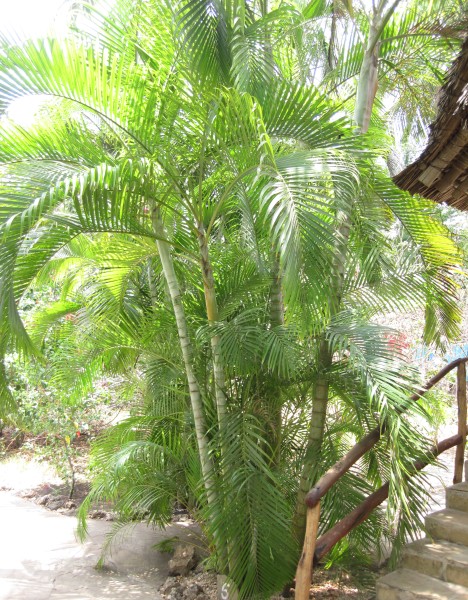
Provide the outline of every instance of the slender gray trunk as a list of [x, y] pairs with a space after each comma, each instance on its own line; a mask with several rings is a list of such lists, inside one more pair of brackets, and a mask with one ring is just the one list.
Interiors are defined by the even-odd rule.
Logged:
[[377, 32], [377, 25], [373, 21], [370, 31], [369, 42], [365, 51], [358, 82], [354, 119], [359, 128], [360, 133], [364, 133], [368, 130], [374, 102], [378, 85], [378, 43], [372, 43]]
[[370, 24], [370, 28], [358, 82], [354, 117], [355, 121], [359, 128], [360, 133], [364, 133], [368, 130], [378, 85], [378, 59], [380, 39], [384, 28], [392, 16], [401, 0], [395, 0], [384, 14], [385, 2], [380, 2], [373, 14]]
[[320, 343], [318, 357], [318, 374], [313, 389], [312, 411], [305, 456], [300, 480], [293, 526], [296, 537], [302, 543], [305, 531], [307, 506], [305, 500], [307, 494], [310, 489], [314, 472], [314, 468], [317, 464], [320, 457], [325, 429], [329, 391], [329, 369], [331, 365], [331, 355], [329, 345], [325, 338]]
[[152, 219], [153, 229], [158, 238], [156, 242], [164, 274], [173, 306], [188, 384], [201, 465], [208, 501], [212, 505], [216, 498], [214, 486], [214, 471], [208, 447], [206, 431], [206, 425], [200, 388], [193, 369], [193, 352], [191, 342], [189, 337], [184, 308], [182, 303], [180, 289], [175, 271], [169, 244], [165, 240], [166, 236], [159, 209], [156, 205], [152, 210]]
[[333, 1], [332, 16], [330, 35], [330, 40], [327, 55], [327, 67], [328, 71], [332, 71], [336, 66], [336, 58], [335, 54], [336, 50], [337, 21], [337, 11], [336, 0]]

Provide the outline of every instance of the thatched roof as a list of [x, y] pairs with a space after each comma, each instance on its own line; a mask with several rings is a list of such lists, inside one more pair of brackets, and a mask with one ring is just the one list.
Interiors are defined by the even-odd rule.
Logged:
[[436, 120], [432, 125], [428, 145], [419, 158], [394, 178], [397, 185], [401, 188], [439, 202], [443, 202], [468, 212], [468, 36], [463, 44], [461, 52], [449, 71], [444, 85], [441, 89]]

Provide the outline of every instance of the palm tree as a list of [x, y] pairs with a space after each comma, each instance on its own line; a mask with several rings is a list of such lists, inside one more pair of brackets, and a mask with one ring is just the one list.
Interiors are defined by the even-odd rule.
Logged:
[[[185, 39], [194, 56], [193, 66], [206, 77], [216, 81], [230, 76], [234, 84], [257, 95], [259, 87], [276, 72], [299, 74], [302, 81], [312, 81], [343, 101], [351, 110], [354, 106], [354, 119], [360, 133], [367, 133], [374, 114], [374, 130], [386, 123], [385, 117], [395, 117], [406, 138], [416, 122], [416, 132], [429, 119], [432, 112], [410, 95], [416, 84], [431, 92], [424, 99], [433, 97], [445, 69], [439, 67], [441, 59], [444, 66], [449, 62], [466, 27], [466, 17], [458, 4], [414, 2], [400, 6], [400, 1], [372, 3], [372, 10], [334, 1], [330, 2], [312, 2], [304, 6], [292, 4], [268, 11], [266, 4], [255, 5], [248, 10], [238, 7], [239, 15], [230, 25], [229, 15], [236, 10], [220, 4], [217, 18], [205, 10], [204, 2], [190, 2], [182, 8], [182, 22]], [[320, 374], [316, 381], [310, 423], [308, 450], [300, 481], [295, 520], [298, 538], [302, 538], [305, 524], [305, 495], [310, 487], [313, 470], [322, 445], [328, 404], [333, 352], [324, 329], [317, 356]], [[336, 245], [337, 255], [332, 267], [336, 277], [330, 292], [331, 299], [330, 316], [340, 312], [344, 270], [350, 248], [348, 242], [352, 224], [350, 211], [337, 214], [337, 231], [341, 235]], [[430, 343], [437, 336], [433, 316], [439, 311], [432, 303], [430, 293], [427, 306], [428, 318], [425, 339]], [[377, 115], [374, 109], [376, 100], [393, 107]], [[214, 24], [222, 22], [223, 37], [219, 36]], [[192, 19], [195, 11], [204, 27], [204, 36], [200, 22]], [[411, 66], [406, 65], [408, 52], [412, 54]], [[429, 55], [432, 59], [431, 68], [427, 69]], [[230, 65], [229, 76], [223, 65]], [[440, 272], [441, 284], [446, 275]], [[405, 101], [395, 101], [395, 95]]]
[[[354, 120], [360, 133], [367, 133], [373, 115], [375, 121], [397, 115], [406, 129], [413, 127], [414, 122], [423, 123], [432, 112], [421, 110], [418, 101], [408, 99], [408, 92], [419, 81], [431, 90], [431, 98], [443, 75], [433, 62], [433, 73], [427, 73], [427, 56], [449, 56], [456, 37], [464, 32], [464, 22], [460, 15], [458, 5], [416, 3], [406, 4], [399, 10], [400, 1], [391, 3], [384, 1], [372, 4], [372, 11], [334, 2], [308, 7], [306, 20], [303, 15], [295, 17], [303, 22], [312, 21], [311, 28], [318, 33], [329, 25], [328, 36], [318, 48], [305, 38], [298, 53], [299, 62], [304, 69], [303, 54], [314, 57], [313, 79], [317, 80], [317, 69], [322, 77], [322, 85], [339, 96], [345, 95], [346, 101], [354, 103]], [[309, 436], [309, 452], [312, 459], [305, 463], [301, 478], [295, 519], [299, 537], [303, 538], [305, 523], [305, 496], [311, 484], [310, 472], [322, 445], [329, 393], [330, 377], [328, 372], [332, 366], [332, 351], [325, 336], [321, 343], [320, 361], [324, 375], [316, 384]], [[340, 230], [343, 236], [336, 272], [340, 272], [339, 264], [345, 264], [351, 223], [348, 215], [343, 215]], [[340, 299], [344, 279], [338, 276], [332, 296]], [[388, 105], [391, 98], [393, 107], [390, 111], [374, 111], [376, 100]], [[428, 318], [425, 338], [428, 343], [432, 342], [435, 331], [430, 331], [432, 320]], [[414, 53], [410, 72], [405, 64], [408, 52]], [[429, 315], [437, 310], [428, 302], [427, 309]], [[333, 310], [340, 310], [340, 300]], [[395, 97], [404, 98], [404, 104], [399, 100], [395, 101]]]
[[[300, 498], [312, 477], [334, 461], [353, 438], [376, 424], [375, 412], [387, 423], [389, 445], [373, 453], [369, 463], [343, 481], [348, 500], [364, 494], [390, 472], [394, 483], [393, 497], [405, 500], [409, 491], [401, 484], [406, 466], [404, 450], [425, 451], [399, 410], [418, 380], [405, 365], [403, 352], [387, 343], [388, 331], [371, 323], [372, 317], [386, 309], [428, 304], [428, 339], [442, 339], [456, 332], [457, 309], [451, 271], [459, 256], [444, 227], [431, 215], [432, 207], [397, 191], [378, 162], [380, 133], [357, 137], [344, 101], [332, 98], [326, 73], [320, 89], [302, 69], [299, 82], [292, 75], [310, 47], [277, 45], [279, 28], [288, 23], [297, 37], [298, 10], [292, 6], [269, 10], [266, 5], [204, 3], [193, 0], [175, 7], [176, 20], [166, 5], [155, 3], [118, 3], [106, 15], [92, 9], [84, 30], [66, 39], [4, 45], [0, 58], [0, 98], [5, 106], [20, 95], [47, 95], [41, 121], [25, 129], [4, 118], [1, 122], [0, 215], [3, 243], [0, 252], [1, 352], [15, 346], [25, 353], [38, 355], [38, 344], [26, 333], [17, 310], [23, 291], [48, 276], [63, 278], [63, 300], [36, 319], [39, 333], [58, 326], [72, 299], [90, 353], [83, 356], [86, 377], [107, 369], [123, 371], [146, 399], [142, 414], [110, 432], [96, 451], [99, 473], [93, 495], [114, 497], [126, 520], [145, 512], [154, 523], [168, 520], [174, 498], [194, 508], [204, 523], [220, 570], [232, 576], [244, 597], [263, 596], [280, 588], [293, 572], [301, 526]], [[349, 504], [335, 505], [333, 495], [323, 509], [327, 523], [341, 517]], [[395, 241], [386, 232], [397, 220], [409, 238]], [[0, 388], [4, 408], [13, 403], [4, 381]], [[369, 544], [369, 530], [362, 530], [355, 543]], [[290, 530], [296, 504], [296, 532]]]

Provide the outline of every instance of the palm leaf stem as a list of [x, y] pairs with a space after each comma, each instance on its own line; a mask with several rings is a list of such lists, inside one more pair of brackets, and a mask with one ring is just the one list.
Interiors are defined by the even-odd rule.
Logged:
[[[272, 328], [283, 327], [285, 320], [284, 309], [283, 280], [279, 254], [275, 253], [273, 259], [272, 274], [272, 281], [270, 291], [270, 324]], [[282, 404], [274, 396], [271, 403], [272, 417], [272, 423], [274, 424], [273, 439], [273, 455], [272, 462], [278, 466], [281, 456], [282, 424]], [[277, 396], [279, 392], [279, 378], [272, 372], [270, 386], [272, 395]]]

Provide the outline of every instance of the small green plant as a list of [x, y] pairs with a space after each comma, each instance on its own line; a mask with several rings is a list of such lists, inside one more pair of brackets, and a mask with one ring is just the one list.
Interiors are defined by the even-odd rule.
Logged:
[[174, 552], [175, 546], [180, 540], [178, 536], [173, 536], [160, 541], [152, 547], [162, 553], [166, 553], [170, 554]]
[[[58, 319], [48, 331], [45, 339], [35, 339], [36, 345], [44, 347], [44, 354], [39, 358], [24, 360], [16, 353], [10, 353], [5, 357], [4, 364], [8, 386], [17, 404], [17, 410], [10, 424], [16, 428], [22, 435], [26, 434], [25, 446], [38, 456], [48, 461], [69, 487], [69, 498], [73, 496], [76, 480], [76, 460], [79, 454], [78, 442], [83, 435], [89, 435], [100, 421], [99, 407], [110, 400], [109, 390], [104, 386], [97, 389], [87, 381], [79, 360], [83, 348], [79, 342], [74, 321], [66, 314]], [[38, 314], [42, 314], [44, 303], [54, 297], [52, 288], [46, 288], [39, 292], [27, 294], [21, 306], [21, 310], [26, 320], [34, 320]], [[57, 370], [57, 363], [63, 363], [65, 368]]]

